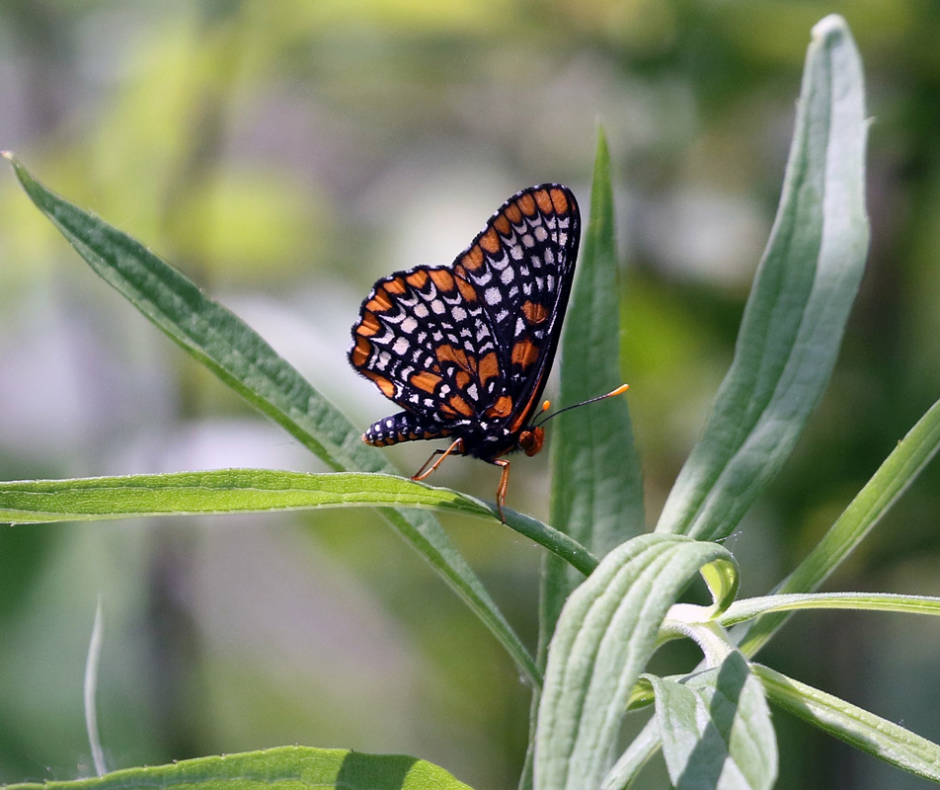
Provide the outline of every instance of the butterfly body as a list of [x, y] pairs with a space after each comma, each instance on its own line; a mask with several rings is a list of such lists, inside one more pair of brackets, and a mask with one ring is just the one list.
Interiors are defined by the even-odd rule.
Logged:
[[543, 432], [531, 425], [555, 354], [571, 287], [580, 236], [580, 214], [574, 194], [560, 184], [544, 184], [519, 192], [504, 203], [469, 246], [450, 266], [418, 267], [393, 274], [377, 282], [361, 306], [359, 319], [352, 329], [351, 365], [404, 410], [374, 423], [363, 436], [364, 442], [383, 447], [404, 441], [451, 438], [449, 453], [469, 455], [504, 467], [500, 489], [504, 497], [509, 464], [500, 458], [519, 449], [532, 456], [542, 448]]

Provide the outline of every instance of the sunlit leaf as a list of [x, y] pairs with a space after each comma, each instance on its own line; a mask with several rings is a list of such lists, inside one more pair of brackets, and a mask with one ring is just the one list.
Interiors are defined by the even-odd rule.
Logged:
[[861, 61], [845, 20], [833, 14], [815, 25], [806, 62], [794, 136], [774, 228], [750, 294], [738, 336], [734, 360], [718, 394], [704, 434], [691, 453], [665, 505], [656, 531], [686, 534], [708, 540], [723, 539], [735, 529], [744, 514], [785, 462], [828, 383], [839, 350], [845, 326], [861, 278], [868, 246], [869, 228], [866, 214], [864, 172], [867, 129]]
[[185, 760], [167, 765], [120, 770], [99, 777], [69, 781], [52, 781], [6, 785], [9, 790], [145, 790], [176, 787], [203, 790], [256, 790], [260, 787], [278, 786], [298, 790], [322, 790], [329, 787], [338, 790], [467, 790], [467, 786], [443, 769], [426, 761], [400, 755], [371, 755], [336, 749], [322, 749], [294, 746], [244, 753]]
[[[657, 635], [671, 604], [702, 567], [710, 563], [735, 564], [729, 552], [718, 544], [699, 542], [681, 536], [643, 535], [630, 540], [610, 552], [590, 577], [572, 594], [564, 608], [550, 648], [538, 718], [534, 764], [534, 785], [537, 790], [597, 790], [608, 768], [629, 694], [656, 647]], [[720, 611], [729, 604], [736, 585], [729, 586], [727, 599], [715, 602]]]
[[[229, 469], [196, 472], [75, 479], [8, 482], [0, 483], [0, 522], [20, 523], [42, 523], [66, 521], [87, 521], [145, 516], [236, 513], [384, 505], [430, 508], [481, 517], [494, 517], [495, 507], [471, 496], [394, 476], [358, 473], [311, 474], [267, 469]], [[552, 551], [586, 575], [596, 567], [598, 561], [571, 538], [530, 517], [504, 507], [507, 525]]]
[[940, 783], [940, 746], [878, 716], [838, 698], [785, 676], [763, 665], [753, 664], [751, 669], [764, 685], [768, 699], [785, 710], [861, 750], [910, 773]]
[[777, 755], [776, 740], [768, 706], [760, 682], [751, 675], [746, 659], [737, 651], [731, 651], [719, 666], [696, 674], [682, 682], [653, 676], [647, 677], [655, 692], [656, 716], [669, 776], [676, 790], [770, 790], [777, 776]]

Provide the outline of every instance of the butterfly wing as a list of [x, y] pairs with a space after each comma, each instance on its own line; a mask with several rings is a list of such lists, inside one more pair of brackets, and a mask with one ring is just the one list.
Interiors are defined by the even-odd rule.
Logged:
[[577, 202], [572, 192], [561, 184], [544, 184], [521, 191], [507, 201], [491, 218], [486, 227], [454, 264], [455, 274], [470, 283], [483, 304], [495, 337], [504, 392], [495, 392], [485, 416], [501, 421], [513, 435], [525, 426], [542, 393], [556, 350], [571, 288], [580, 237], [580, 216]]
[[580, 224], [576, 200], [570, 190], [555, 183], [526, 189], [506, 201], [468, 247], [449, 267], [419, 267], [379, 280], [361, 306], [359, 319], [352, 329], [351, 365], [406, 411], [372, 425], [365, 438], [374, 445], [441, 436], [504, 432], [516, 433], [524, 425], [542, 391], [554, 355], [569, 294], [579, 239]]

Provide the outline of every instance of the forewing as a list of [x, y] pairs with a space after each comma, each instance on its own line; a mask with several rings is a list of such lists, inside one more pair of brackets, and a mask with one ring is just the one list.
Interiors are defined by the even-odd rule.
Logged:
[[572, 192], [560, 184], [544, 184], [521, 191], [504, 203], [453, 266], [456, 279], [469, 283], [476, 294], [494, 336], [499, 367], [505, 382], [504, 392], [498, 394], [487, 403], [489, 417], [508, 420], [513, 432], [525, 424], [542, 391], [555, 353], [571, 287], [580, 237], [580, 218], [577, 202]]

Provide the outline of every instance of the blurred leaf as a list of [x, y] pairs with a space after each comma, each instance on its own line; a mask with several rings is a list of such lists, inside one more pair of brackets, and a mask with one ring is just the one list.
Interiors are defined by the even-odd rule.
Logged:
[[[461, 493], [390, 475], [355, 473], [312, 474], [264, 469], [228, 469], [211, 471], [62, 480], [0, 482], [0, 522], [27, 524], [66, 521], [91, 521], [139, 516], [239, 513], [358, 506], [372, 507], [383, 505], [430, 508], [495, 519], [499, 518], [495, 506]], [[596, 567], [597, 560], [571, 538], [530, 517], [505, 508], [506, 525], [551, 550], [586, 575]]]
[[863, 271], [869, 232], [865, 209], [864, 161], [867, 130], [861, 62], [844, 19], [833, 14], [816, 24], [808, 51], [795, 132], [776, 221], [743, 316], [733, 363], [721, 387], [703, 436], [693, 449], [665, 505], [656, 531], [686, 534], [708, 540], [726, 538], [787, 459], [828, 382], [839, 351], [843, 332]]
[[[775, 589], [778, 594], [814, 591], [851, 554], [940, 449], [940, 400], [925, 414], [897, 446], [813, 550], [787, 578]], [[784, 623], [789, 615], [785, 613], [774, 613], [762, 617], [753, 624], [740, 644], [742, 650], [747, 655], [754, 655]]]
[[[655, 649], [660, 626], [675, 599], [703, 566], [712, 563], [735, 564], [732, 555], [720, 545], [694, 541], [683, 536], [643, 535], [630, 540], [610, 552], [591, 575], [570, 597], [564, 608], [549, 651], [544, 686], [539, 710], [534, 763], [534, 785], [537, 790], [596, 790], [607, 771], [629, 694]], [[729, 597], [716, 603], [721, 610], [729, 604], [737, 585], [726, 586]]]
[[838, 698], [785, 676], [763, 665], [753, 664], [751, 669], [763, 684], [769, 700], [792, 714], [861, 750], [910, 773], [940, 783], [940, 746], [878, 716]]
[[778, 763], [775, 733], [761, 684], [751, 673], [746, 661], [739, 651], [731, 651], [720, 665], [692, 676], [682, 682], [650, 676], [655, 693], [656, 716], [670, 779], [676, 790], [742, 789], [772, 788], [776, 779]]
[[126, 790], [176, 786], [209, 790], [248, 790], [274, 784], [295, 788], [335, 788], [339, 790], [462, 790], [468, 787], [443, 769], [426, 761], [400, 755], [369, 755], [346, 750], [313, 748], [294, 746], [251, 752], [186, 760], [167, 765], [121, 770], [99, 777], [70, 781], [52, 781], [6, 785], [11, 790]]
[[[51, 192], [36, 181], [12, 155], [5, 152], [27, 194], [96, 272], [117, 290], [162, 331], [262, 413], [270, 417], [333, 469], [393, 473], [394, 469], [378, 449], [364, 444], [356, 428], [253, 330], [230, 311], [205, 296], [190, 280], [124, 233]], [[537, 687], [542, 677], [533, 659], [439, 523], [431, 514], [381, 509], [382, 515], [433, 567], [484, 622]]]

